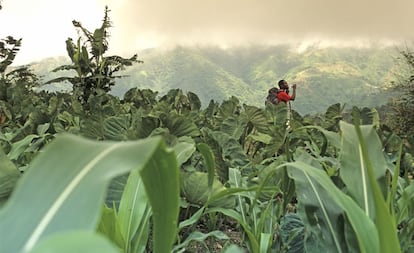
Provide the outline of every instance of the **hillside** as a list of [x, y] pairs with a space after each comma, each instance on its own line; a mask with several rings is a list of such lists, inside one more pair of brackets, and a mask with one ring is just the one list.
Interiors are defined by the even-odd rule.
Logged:
[[[340, 102], [344, 104], [362, 106], [376, 106], [384, 104], [391, 95], [386, 89], [394, 76], [395, 60], [399, 53], [395, 48], [376, 48], [366, 49], [344, 48], [310, 49], [299, 53], [286, 46], [277, 46], [265, 48], [250, 47], [246, 48], [221, 49], [213, 47], [209, 48], [190, 48], [178, 47], [169, 51], [162, 51], [154, 49], [139, 52], [140, 59], [144, 60], [144, 64], [137, 64], [121, 73], [129, 77], [118, 79], [112, 93], [121, 97], [127, 90], [134, 87], [149, 88], [158, 91], [162, 94], [173, 88], [179, 88], [185, 91], [192, 91], [199, 96], [204, 106], [212, 99], [219, 102], [231, 96], [236, 96], [241, 102], [257, 106], [263, 106], [267, 90], [280, 79], [286, 79], [290, 84], [297, 83], [298, 87], [297, 101], [294, 102], [294, 109], [303, 114], [315, 113], [323, 111], [331, 104]], [[47, 69], [51, 70], [62, 61], [62, 57], [58, 60], [46, 60], [32, 65], [35, 73], [40, 73], [44, 76], [43, 80], [49, 80]]]

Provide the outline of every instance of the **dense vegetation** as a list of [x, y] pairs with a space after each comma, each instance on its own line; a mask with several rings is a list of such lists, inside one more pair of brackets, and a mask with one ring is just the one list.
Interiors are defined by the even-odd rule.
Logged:
[[[303, 115], [324, 112], [329, 105], [336, 103], [347, 104], [349, 109], [354, 105], [364, 107], [376, 107], [386, 104], [390, 97], [395, 96], [390, 90], [390, 84], [398, 71], [397, 67], [399, 51], [393, 47], [382, 48], [378, 47], [366, 48], [310, 48], [303, 52], [299, 53], [290, 46], [277, 46], [265, 48], [252, 46], [244, 48], [232, 48], [224, 50], [216, 47], [206, 48], [198, 48], [180, 47], [166, 51], [154, 49], [145, 50], [140, 53], [140, 57], [144, 60], [146, 64], [135, 64], [121, 73], [127, 77], [117, 80], [117, 84], [112, 89], [111, 94], [122, 97], [125, 92], [134, 87], [141, 89], [151, 89], [163, 95], [170, 89], [180, 89], [185, 92], [190, 91], [198, 95], [204, 109], [212, 99], [218, 103], [235, 95], [243, 103], [260, 107], [264, 106], [264, 98], [268, 89], [276, 84], [279, 79], [285, 78], [292, 84], [296, 82], [298, 86], [298, 99], [294, 105], [296, 110]], [[49, 71], [57, 66], [67, 62], [67, 58], [52, 58], [33, 64], [32, 69], [46, 81], [56, 77]]]
[[[102, 26], [91, 33], [78, 22], [73, 24], [87, 38], [74, 44], [68, 39], [68, 52], [71, 62], [56, 69], [74, 69], [76, 74], [55, 79], [70, 81], [71, 92], [50, 92], [39, 89], [39, 78], [26, 67], [6, 72], [20, 46], [13, 38], [1, 42], [0, 66], [4, 66], [0, 82], [1, 129], [0, 176], [0, 252], [209, 252], [384, 252], [413, 252], [414, 216], [413, 152], [412, 135], [397, 134], [394, 126], [385, 124], [394, 118], [383, 119], [375, 108], [355, 107], [348, 111], [339, 103], [332, 104], [321, 114], [304, 116], [282, 104], [275, 106], [257, 106], [242, 102], [235, 96], [217, 102], [212, 100], [203, 108], [201, 99], [194, 93], [172, 88], [163, 94], [151, 89], [130, 88], [122, 97], [111, 95], [111, 89], [115, 87], [115, 72], [137, 61], [137, 55], [127, 59], [115, 56], [106, 56], [106, 32], [110, 25], [106, 10]], [[408, 123], [404, 126], [407, 134], [413, 132], [413, 126]], [[412, 89], [412, 77], [408, 85], [408, 97]]]

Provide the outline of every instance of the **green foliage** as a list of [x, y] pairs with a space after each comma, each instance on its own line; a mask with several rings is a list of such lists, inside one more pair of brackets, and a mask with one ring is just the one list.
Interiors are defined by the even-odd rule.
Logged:
[[411, 50], [407, 49], [401, 52], [402, 61], [405, 65], [407, 69], [407, 73], [403, 76], [401, 81], [397, 84], [402, 93], [402, 95], [395, 99], [392, 105], [392, 114], [388, 115], [390, 119], [389, 120], [390, 125], [396, 133], [412, 142], [412, 137], [414, 133], [414, 101], [414, 54]]
[[66, 253], [82, 251], [93, 252], [97, 253], [100, 252], [111, 253], [115, 253], [119, 252], [116, 248], [103, 237], [97, 234], [89, 233], [91, 232], [79, 231], [75, 232], [69, 231], [71, 232], [65, 232], [52, 235], [39, 243], [34, 249], [29, 252], [34, 253], [57, 252], [66, 252]]
[[124, 252], [143, 252], [147, 243], [149, 234], [149, 220], [152, 214], [145, 191], [143, 183], [139, 175], [138, 170], [131, 170], [126, 183], [123, 188], [123, 192], [118, 211], [116, 208], [110, 209], [104, 206], [104, 211], [97, 231], [104, 234], [109, 238]]
[[111, 26], [108, 7], [105, 7], [105, 12], [101, 27], [96, 29], [93, 33], [83, 27], [81, 23], [77, 21], [72, 21], [75, 28], [82, 34], [74, 44], [72, 37], [66, 40], [66, 47], [68, 55], [71, 59], [72, 65], [63, 65], [53, 70], [55, 72], [65, 70], [75, 70], [77, 74], [75, 77], [61, 77], [50, 80], [46, 84], [57, 82], [68, 81], [72, 84], [72, 90], [74, 97], [80, 101], [86, 111], [88, 108], [90, 98], [102, 92], [108, 93], [115, 84], [114, 79], [121, 76], [114, 76], [115, 73], [136, 62], [142, 62], [137, 59], [137, 54], [129, 58], [123, 58], [119, 56], [104, 56], [108, 48], [108, 40], [109, 34], [108, 30]]
[[[76, 230], [89, 231], [88, 238], [92, 235], [98, 220], [106, 186], [112, 177], [125, 173], [134, 168], [140, 171], [153, 212], [154, 226], [154, 252], [168, 252], [175, 238], [176, 221], [178, 209], [178, 172], [173, 169], [175, 156], [165, 150], [160, 138], [155, 138], [132, 142], [113, 143], [109, 142], [94, 142], [77, 137], [65, 135], [58, 138], [45, 148], [44, 152], [35, 159], [29, 170], [24, 176], [10, 199], [0, 212], [1, 219], [0, 224], [2, 252], [39, 252], [39, 248], [56, 250], [61, 247], [60, 242], [62, 238], [52, 237], [58, 234]], [[86, 243], [82, 240], [74, 240], [79, 236], [66, 234], [67, 239], [75, 243], [74, 247], [80, 247]], [[94, 245], [100, 241], [99, 247], [106, 247], [106, 242], [94, 238], [90, 243]], [[33, 208], [31, 213], [26, 212], [24, 206], [28, 204]], [[159, 194], [163, 194], [166, 199], [159, 199]], [[123, 225], [119, 227], [124, 231], [128, 228]], [[124, 212], [132, 212], [128, 206]], [[16, 230], [10, 231], [11, 223]], [[132, 223], [131, 219], [126, 221], [127, 225]], [[43, 180], [48, 177], [47, 183]], [[166, 178], [159, 177], [164, 174]]]
[[[105, 7], [105, 15], [101, 26], [92, 33], [76, 21], [72, 23], [81, 36], [77, 40], [67, 39], [67, 50], [71, 63], [55, 69], [75, 71], [76, 75], [57, 78], [51, 81], [70, 81], [73, 93], [51, 93], [37, 88], [39, 79], [26, 67], [5, 73], [0, 81], [0, 145], [0, 201], [5, 204], [0, 208], [0, 252], [58, 252], [87, 251], [136, 253], [141, 252], [197, 252], [204, 251], [243, 252], [314, 252], [323, 250], [333, 252], [410, 252], [413, 247], [413, 185], [410, 176], [414, 162], [406, 143], [382, 122], [381, 112], [373, 108], [354, 108], [352, 115], [347, 112], [343, 100], [356, 105], [367, 96], [367, 91], [386, 82], [390, 64], [377, 53], [386, 51], [318, 50], [312, 49], [301, 54], [288, 53], [286, 46], [257, 50], [221, 51], [179, 48], [167, 53], [167, 57], [152, 58], [148, 68], [131, 68], [138, 76], [122, 98], [116, 96], [115, 73], [137, 61], [136, 56], [126, 59], [116, 56], [103, 56], [108, 49], [109, 10]], [[294, 111], [284, 104], [263, 106], [265, 91], [282, 77], [300, 82], [304, 100], [294, 102]], [[3, 59], [18, 52], [17, 40], [5, 46]], [[328, 102], [329, 106], [324, 114], [303, 116], [299, 113], [304, 106], [308, 112], [324, 110]], [[338, 83], [347, 89], [332, 89], [332, 83]]]
[[[258, 107], [263, 107], [267, 91], [270, 87], [275, 86], [278, 80], [284, 78], [290, 82], [298, 84], [298, 97], [293, 104], [295, 109], [302, 114], [312, 114], [324, 112], [326, 108], [332, 104], [338, 103], [345, 104], [350, 107], [354, 105], [359, 106], [375, 107], [386, 104], [390, 98], [398, 95], [390, 89], [385, 90], [395, 78], [394, 74], [400, 70], [393, 60], [399, 55], [394, 47], [361, 49], [349, 48], [338, 48], [322, 49], [312, 48], [302, 53], [298, 53], [288, 46], [262, 47], [253, 46], [245, 48], [233, 48], [224, 50], [217, 48], [189, 48], [181, 47], [173, 50], [161, 52], [155, 49], [142, 51], [140, 55], [145, 59], [146, 64], [136, 64], [122, 71], [127, 77], [116, 80], [116, 85], [112, 87], [112, 94], [121, 97], [131, 88], [150, 89], [163, 95], [172, 89], [180, 89], [186, 92], [193, 92], [199, 96], [201, 103], [205, 108], [213, 100], [220, 103], [235, 95], [242, 103]], [[39, 69], [38, 74], [49, 75], [45, 72], [43, 63], [34, 64], [33, 68]], [[43, 62], [52, 69], [56, 64], [53, 60], [47, 59]]]
[[4, 152], [0, 149], [0, 201], [0, 205], [1, 207], [3, 203], [6, 199], [7, 200], [20, 176], [20, 174], [17, 169], [13, 162], [8, 158]]
[[[226, 191], [226, 187], [223, 186], [221, 182], [216, 179], [212, 182], [211, 190], [209, 190], [208, 179], [208, 173], [198, 172], [194, 172], [187, 172], [182, 174], [182, 188], [181, 186], [182, 196], [191, 204], [197, 206], [201, 206], [206, 205], [210, 195], [218, 194], [222, 191]], [[210, 206], [217, 206], [230, 208], [234, 206], [234, 198], [229, 198], [209, 203]]]
[[[361, 157], [360, 143], [359, 138], [354, 132], [354, 126], [345, 123], [341, 123], [341, 129], [342, 133], [341, 140], [341, 153], [340, 157], [341, 171], [341, 178], [347, 187], [347, 191], [363, 209], [367, 216], [368, 216], [375, 221], [375, 209], [373, 204], [374, 199], [368, 197], [373, 195], [372, 191], [373, 186], [370, 186], [369, 178], [366, 169], [366, 165], [363, 164], [363, 160], [354, 158]], [[368, 125], [360, 127], [363, 138], [369, 140], [370, 149], [368, 150], [369, 156], [364, 159], [370, 159], [370, 162], [373, 166], [375, 176], [374, 177], [380, 187], [383, 196], [384, 198], [387, 186], [385, 181], [385, 177], [387, 168], [387, 164], [381, 149], [381, 144], [378, 136], [372, 126]]]
[[296, 213], [288, 213], [280, 220], [280, 232], [281, 240], [283, 244], [283, 248], [285, 248], [287, 253], [300, 253], [305, 252], [304, 241], [305, 239], [304, 224], [300, 218]]
[[[137, 175], [135, 170], [129, 176], [120, 172], [106, 180], [108, 192], [102, 214], [94, 217], [94, 228], [113, 242], [116, 247], [127, 252], [141, 252], [156, 244], [168, 237], [169, 243], [157, 250], [163, 251], [174, 247], [176, 251], [188, 250], [193, 244], [210, 249], [210, 240], [229, 241], [229, 237], [220, 232], [223, 222], [235, 221], [240, 225], [233, 228], [240, 232], [241, 245], [253, 252], [265, 252], [269, 250], [293, 250], [291, 245], [301, 245], [300, 241], [282, 240], [281, 216], [285, 208], [296, 195], [299, 201], [298, 212], [305, 228], [304, 244], [307, 249], [326, 248], [341, 252], [380, 248], [379, 240], [367, 233], [367, 227], [378, 232], [378, 236], [390, 237], [384, 230], [397, 231], [392, 222], [381, 227], [371, 221], [388, 214], [375, 211], [384, 207], [388, 210], [396, 210], [388, 218], [403, 226], [401, 232], [401, 244], [408, 250], [410, 246], [409, 237], [411, 230], [410, 202], [405, 200], [410, 188], [394, 183], [393, 194], [389, 194], [389, 184], [385, 179], [386, 172], [391, 168], [382, 151], [382, 141], [387, 141], [384, 134], [378, 136], [381, 125], [361, 126], [361, 138], [355, 133], [354, 127], [341, 121], [343, 112], [339, 104], [331, 106], [323, 117], [305, 119], [294, 113], [291, 131], [286, 130], [287, 107], [269, 107], [263, 109], [246, 105], [241, 106], [236, 98], [231, 98], [220, 105], [215, 103], [203, 110], [197, 107], [188, 106], [190, 95], [195, 102], [194, 95], [184, 94], [178, 90], [173, 90], [162, 98], [155, 97], [143, 106], [114, 98], [108, 95], [101, 97], [107, 101], [105, 107], [95, 108], [96, 116], [92, 118], [66, 105], [72, 101], [70, 97], [58, 96], [49, 101], [48, 110], [56, 115], [52, 124], [39, 124], [37, 134], [29, 134], [25, 138], [12, 141], [15, 135], [5, 134], [3, 139], [8, 159], [19, 157], [38, 140], [46, 144], [44, 152], [50, 154], [48, 141], [55, 138], [51, 131], [58, 128], [61, 133], [68, 131], [101, 140], [114, 140], [114, 146], [150, 136], [160, 136], [175, 152], [175, 156], [166, 151], [153, 152], [152, 162], [145, 163], [157, 176]], [[380, 185], [380, 196], [375, 195], [372, 191], [373, 182], [369, 182], [362, 177], [352, 177], [357, 173], [362, 173], [361, 161], [369, 161], [375, 169], [375, 183]], [[175, 191], [152, 187], [143, 190], [141, 180], [156, 185], [165, 180], [176, 185]], [[356, 123], [376, 121], [374, 111], [361, 109], [362, 118], [354, 117]], [[354, 151], [362, 139], [367, 140], [371, 148], [362, 157]], [[167, 212], [166, 205], [176, 207], [171, 215], [155, 216], [154, 206]], [[83, 155], [98, 151], [83, 144], [75, 152]], [[131, 147], [124, 155], [140, 153], [139, 157], [149, 152], [146, 144], [144, 152]], [[208, 230], [198, 230], [198, 225], [206, 221], [210, 224]], [[29, 165], [24, 176], [31, 177], [33, 168], [39, 165]], [[388, 201], [378, 207], [374, 202], [387, 197]], [[59, 147], [52, 152], [75, 153]], [[101, 203], [94, 208], [101, 209], [104, 197], [100, 195]], [[306, 125], [313, 120], [322, 126]], [[33, 155], [44, 146], [40, 145], [37, 149], [32, 149]], [[156, 235], [151, 227], [164, 232]], [[158, 223], [153, 222], [149, 217], [158, 217]], [[178, 214], [179, 198], [181, 197], [181, 208]], [[14, 203], [12, 196], [6, 203]], [[129, 102], [135, 99], [131, 92]], [[280, 138], [276, 149], [274, 142]], [[43, 162], [47, 158], [37, 156]], [[286, 165], [285, 161], [297, 161]], [[374, 200], [365, 196], [377, 196]], [[161, 195], [169, 198], [159, 200]], [[170, 224], [169, 229], [164, 229], [166, 224]], [[141, 91], [135, 90], [136, 97]], [[280, 237], [272, 237], [276, 232]]]
[[0, 72], [2, 79], [4, 75], [8, 66], [12, 64], [19, 50], [20, 50], [21, 44], [22, 39], [15, 39], [11, 36], [9, 36], [5, 38], [7, 39], [1, 39], [0, 42]]
[[[385, 199], [387, 188], [383, 179], [387, 165], [382, 152], [379, 148], [373, 148], [381, 145], [374, 129], [370, 126], [360, 127], [358, 114], [354, 114], [355, 126], [351, 126], [343, 123], [341, 125], [342, 140], [340, 150], [343, 163], [341, 167], [341, 178], [348, 188], [344, 189], [333, 184], [317, 159], [305, 155], [297, 158], [298, 162], [293, 163], [289, 174], [297, 183], [299, 192], [298, 196], [300, 201], [305, 205], [302, 211], [308, 223], [315, 227], [315, 234], [328, 233], [317, 238], [326, 238], [321, 243], [325, 249], [330, 247], [332, 252], [352, 252], [358, 249], [344, 248], [353, 245], [352, 240], [357, 240], [359, 245], [359, 252], [400, 252], [400, 246], [396, 234], [395, 218], [390, 211], [390, 207], [386, 205]], [[356, 237], [351, 236], [347, 223], [351, 224]], [[377, 231], [378, 238], [374, 238], [372, 234], [367, 233], [367, 231]], [[356, 173], [361, 175], [355, 178]], [[362, 190], [355, 191], [358, 187]], [[355, 144], [358, 147], [350, 147]], [[369, 150], [366, 145], [371, 146]], [[313, 166], [306, 165], [305, 162]], [[367, 226], [372, 228], [367, 230]]]

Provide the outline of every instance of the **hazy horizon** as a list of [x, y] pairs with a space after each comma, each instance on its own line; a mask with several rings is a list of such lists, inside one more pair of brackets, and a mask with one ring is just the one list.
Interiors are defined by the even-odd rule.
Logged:
[[410, 43], [414, 40], [411, 24], [413, 24], [414, 18], [410, 13], [414, 6], [414, 1], [406, 0], [367, 0], [363, 1], [353, 0], [344, 1], [336, 0], [327, 1], [321, 0], [297, 0], [288, 2], [280, 0], [263, 0], [259, 2], [251, 0], [213, 0], [209, 1], [181, 0], [162, 1], [158, 0], [86, 0], [63, 1], [41, 0], [35, 2], [27, 0], [2, 0], [3, 8], [0, 12], [0, 24], [7, 24], [0, 31], [0, 39], [10, 35], [16, 38], [23, 38], [23, 45], [15, 60], [15, 64], [26, 64], [43, 58], [66, 55], [65, 41], [68, 37], [77, 38], [76, 31], [72, 24], [72, 20], [80, 21], [85, 27], [91, 31], [100, 26], [104, 11], [104, 6], [108, 5], [113, 26], [110, 31], [110, 53], [128, 56], [146, 48], [170, 48], [177, 45], [186, 46], [218, 46], [222, 48], [237, 46], [292, 44], [300, 50], [317, 45], [321, 47], [334, 46], [351, 46], [366, 47], [372, 45], [398, 45]]

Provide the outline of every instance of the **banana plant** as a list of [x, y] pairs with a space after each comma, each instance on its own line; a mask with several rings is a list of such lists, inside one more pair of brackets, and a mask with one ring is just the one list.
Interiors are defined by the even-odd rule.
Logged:
[[19, 50], [20, 50], [21, 44], [22, 39], [16, 39], [11, 36], [7, 36], [6, 39], [1, 39], [0, 42], [0, 71], [1, 77], [3, 80], [7, 67], [12, 64]]
[[62, 65], [52, 71], [55, 72], [65, 70], [72, 70], [76, 71], [77, 76], [60, 77], [47, 81], [46, 84], [57, 82], [68, 81], [72, 84], [73, 94], [81, 103], [85, 107], [83, 108], [88, 110], [89, 98], [98, 94], [100, 90], [107, 94], [115, 84], [114, 79], [122, 76], [115, 76], [115, 73], [135, 63], [143, 63], [138, 59], [136, 54], [129, 58], [125, 58], [118, 56], [105, 56], [108, 46], [109, 29], [111, 26], [111, 22], [109, 18], [109, 10], [106, 5], [104, 15], [101, 27], [97, 28], [94, 32], [90, 32], [88, 29], [84, 28], [80, 22], [76, 21], [72, 21], [73, 26], [79, 31], [81, 35], [75, 42], [72, 38], [66, 39], [66, 47], [68, 55], [72, 61], [72, 65]]

